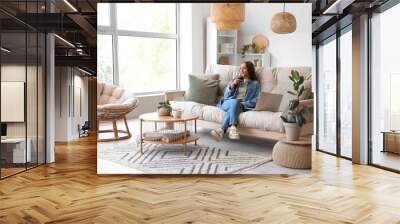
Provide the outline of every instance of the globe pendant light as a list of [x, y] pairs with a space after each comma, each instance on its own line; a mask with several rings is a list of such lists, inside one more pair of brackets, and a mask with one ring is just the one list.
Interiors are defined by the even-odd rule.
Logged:
[[239, 30], [240, 28], [240, 24], [243, 20], [244, 22], [245, 12], [245, 8], [244, 3], [213, 3], [211, 9], [212, 22], [215, 22], [217, 26], [217, 29], [221, 31], [228, 30]]
[[271, 30], [276, 33], [281, 34], [286, 34], [295, 32], [297, 26], [296, 21], [296, 19], [294, 15], [288, 12], [285, 12], [285, 4], [284, 2], [283, 8], [283, 12], [280, 12], [274, 15], [271, 21]]

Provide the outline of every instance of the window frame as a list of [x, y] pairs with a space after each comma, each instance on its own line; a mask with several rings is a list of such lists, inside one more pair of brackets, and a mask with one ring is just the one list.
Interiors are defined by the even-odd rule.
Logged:
[[[110, 5], [110, 26], [104, 26], [98, 25], [97, 30], [98, 35], [112, 35], [112, 43], [113, 65], [113, 84], [119, 86], [119, 66], [118, 49], [119, 45], [118, 41], [118, 37], [122, 36], [135, 37], [153, 38], [168, 39], [172, 39], [176, 41], [176, 63], [175, 88], [171, 90], [179, 90], [181, 85], [180, 80], [180, 49], [180, 30], [179, 23], [180, 19], [179, 15], [180, 15], [178, 3], [174, 3], [175, 5], [175, 20], [176, 32], [175, 34], [167, 33], [149, 32], [137, 31], [123, 30], [119, 30], [117, 26], [117, 4], [124, 4], [122, 3], [105, 3]], [[161, 90], [159, 91], [135, 92], [134, 93], [139, 96], [148, 95], [162, 94], [167, 90]]]

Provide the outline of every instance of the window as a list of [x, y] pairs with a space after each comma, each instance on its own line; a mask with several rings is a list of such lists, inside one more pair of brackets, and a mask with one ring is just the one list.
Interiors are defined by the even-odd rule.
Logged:
[[[400, 3], [383, 12], [375, 14], [371, 19], [371, 48], [371, 63], [372, 69], [370, 83], [371, 88], [370, 109], [370, 114], [371, 126], [370, 124], [371, 141], [372, 141], [370, 154], [372, 164], [400, 171], [400, 157], [398, 153], [400, 139], [400, 135], [396, 134], [390, 134], [390, 131], [400, 131], [400, 105], [399, 101], [400, 89], [400, 67], [398, 53], [400, 50], [400, 46], [398, 42], [400, 38], [400, 34], [397, 29], [393, 29], [393, 27], [398, 27], [398, 22], [400, 19]], [[383, 132], [389, 132], [384, 137]]]
[[352, 33], [350, 29], [349, 31], [345, 33], [340, 36], [340, 146], [340, 151], [341, 155], [350, 158], [352, 157]]
[[100, 26], [110, 26], [110, 4], [108, 3], [99, 3], [98, 5], [97, 3], [97, 8], [99, 16], [97, 18], [97, 24]]
[[108, 4], [109, 6], [98, 11], [98, 19], [106, 15], [111, 15], [109, 20], [110, 26], [106, 25], [106, 21], [99, 22], [98, 33], [98, 79], [105, 82], [110, 82], [129, 89], [136, 93], [154, 93], [167, 90], [172, 90], [177, 89], [177, 82], [179, 75], [177, 67], [178, 56], [177, 51], [178, 44], [177, 21], [177, 8], [176, 4], [170, 3], [166, 4], [162, 3], [153, 4], [137, 3], [139, 4], [119, 3], [115, 4]]
[[112, 39], [112, 35], [98, 35], [97, 38], [98, 43], [97, 44], [97, 64], [98, 62], [97, 71], [97, 78], [99, 82], [103, 82], [112, 84], [113, 82], [113, 60]]
[[400, 73], [394, 73], [390, 74], [390, 130], [400, 130], [400, 101], [398, 97], [400, 94]]
[[176, 89], [176, 80], [175, 76], [176, 72], [176, 41], [171, 39], [134, 37], [126, 36], [120, 36], [118, 41], [119, 43], [118, 55], [119, 59], [119, 74], [120, 86], [127, 87], [133, 89], [137, 92], [153, 92], [166, 89], [167, 87]]
[[324, 41], [319, 45], [318, 52], [318, 109], [318, 149], [345, 158], [351, 159], [352, 155], [352, 64], [352, 25], [349, 25]]
[[319, 46], [318, 51], [318, 62], [319, 66], [318, 77], [319, 81], [318, 82], [318, 122], [318, 149], [332, 153], [336, 153], [336, 135], [337, 131], [336, 126], [336, 66], [336, 39], [335, 39], [325, 44]]
[[176, 21], [175, 4], [153, 4], [143, 3], [133, 4], [127, 3], [129, 4], [117, 4], [117, 24], [118, 30], [140, 31], [143, 32], [163, 33], [167, 33], [176, 34]]

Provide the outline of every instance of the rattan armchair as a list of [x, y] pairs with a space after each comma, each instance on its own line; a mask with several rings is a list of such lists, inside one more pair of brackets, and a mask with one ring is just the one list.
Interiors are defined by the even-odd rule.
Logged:
[[[130, 138], [132, 136], [129, 130], [128, 123], [127, 125], [126, 115], [137, 107], [139, 102], [137, 98], [133, 93], [121, 87], [103, 83], [98, 83], [97, 86], [97, 138], [99, 142], [116, 141]], [[101, 121], [111, 121], [114, 128], [110, 129], [101, 130], [99, 125]], [[114, 138], [99, 138], [99, 133], [114, 133]], [[119, 130], [117, 126], [117, 121], [123, 119], [125, 126], [126, 130]]]

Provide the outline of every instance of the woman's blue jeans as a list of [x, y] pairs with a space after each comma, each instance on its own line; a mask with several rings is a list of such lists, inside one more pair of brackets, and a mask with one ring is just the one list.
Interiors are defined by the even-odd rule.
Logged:
[[238, 118], [241, 111], [241, 100], [235, 99], [225, 99], [220, 107], [220, 108], [226, 112], [227, 112], [223, 120], [221, 128], [225, 131], [226, 131], [229, 126], [233, 125], [237, 125], [238, 121]]

